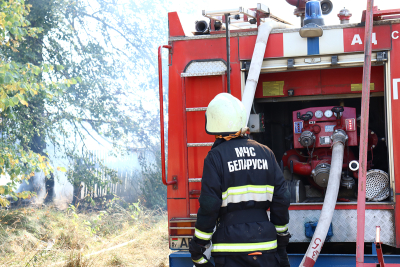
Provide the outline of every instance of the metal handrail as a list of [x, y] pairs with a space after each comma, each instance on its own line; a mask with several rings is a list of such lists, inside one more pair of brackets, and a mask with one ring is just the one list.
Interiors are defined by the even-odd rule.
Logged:
[[366, 18], [365, 25], [365, 35], [364, 58], [363, 76], [362, 85], [361, 112], [360, 139], [359, 160], [360, 166], [358, 172], [358, 184], [357, 209], [357, 218], [356, 259], [356, 266], [363, 266], [364, 260], [365, 221], [365, 210], [366, 188], [367, 159], [368, 149], [368, 129], [369, 115], [370, 93], [371, 67], [372, 41], [373, 19], [373, 0], [367, 0]]
[[[300, 67], [311, 67], [325, 65], [332, 65], [332, 62], [324, 62], [320, 63], [313, 63], [301, 64], [293, 65], [293, 68]], [[347, 64], [364, 63], [364, 61], [362, 60], [354, 60], [352, 61], [340, 61], [336, 63], [338, 65], [343, 64]], [[281, 65], [279, 66], [269, 66], [261, 67], [262, 70], [271, 69], [277, 69], [288, 68], [288, 66], [286, 65]], [[376, 62], [379, 60], [375, 59], [371, 59], [371, 62]], [[240, 70], [242, 71], [246, 71], [245, 67]], [[387, 59], [383, 59], [382, 62], [387, 61]]]
[[160, 109], [160, 124], [161, 146], [161, 153], [162, 175], [162, 181], [164, 185], [173, 185], [177, 183], [177, 180], [170, 181], [166, 181], [165, 160], [165, 152], [164, 131], [164, 125], [163, 104], [163, 92], [162, 71], [162, 56], [161, 58], [162, 52], [162, 48], [172, 49], [172, 46], [168, 45], [160, 45], [158, 49], [158, 65], [159, 83], [159, 87]]

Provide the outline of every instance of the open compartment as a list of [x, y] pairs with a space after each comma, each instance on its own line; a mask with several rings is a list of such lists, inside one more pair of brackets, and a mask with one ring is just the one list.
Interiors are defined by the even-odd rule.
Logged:
[[[335, 130], [340, 129], [344, 130], [348, 137], [345, 148], [343, 162], [341, 186], [339, 191], [338, 202], [353, 203], [357, 201], [359, 142], [361, 106], [362, 66], [350, 68], [335, 68], [315, 70], [306, 70], [287, 72], [261, 73], [257, 88], [252, 113], [257, 114], [249, 123], [253, 139], [271, 148], [284, 171], [284, 175], [291, 193], [291, 203], [322, 204], [329, 176], [331, 156], [332, 141], [330, 137]], [[367, 201], [375, 203], [392, 202], [392, 197], [389, 179], [389, 162], [387, 144], [387, 125], [385, 87], [385, 65], [372, 66], [371, 77], [371, 93], [368, 147]], [[261, 118], [260, 126], [254, 127], [254, 118]]]

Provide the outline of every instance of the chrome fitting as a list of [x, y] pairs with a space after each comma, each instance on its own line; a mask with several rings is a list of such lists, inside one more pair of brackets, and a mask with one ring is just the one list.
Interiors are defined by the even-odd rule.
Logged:
[[357, 171], [359, 168], [359, 162], [356, 160], [354, 160], [349, 163], [349, 167], [351, 171]]
[[345, 144], [348, 138], [348, 137], [345, 131], [340, 129], [336, 129], [338, 130], [335, 130], [331, 137], [331, 139], [333, 142], [334, 145], [336, 142], [340, 142], [344, 144]]

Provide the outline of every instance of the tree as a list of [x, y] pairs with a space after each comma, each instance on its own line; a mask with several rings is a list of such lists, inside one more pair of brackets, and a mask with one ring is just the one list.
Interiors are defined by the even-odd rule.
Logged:
[[[48, 36], [46, 50], [46, 60], [51, 64], [58, 64], [66, 67], [58, 74], [67, 78], [74, 77], [81, 77], [77, 84], [71, 86], [67, 92], [54, 102], [57, 112], [52, 114], [54, 121], [62, 121], [66, 123], [58, 128], [59, 133], [70, 129], [69, 135], [76, 135], [82, 143], [88, 135], [94, 139], [104, 138], [111, 142], [112, 146], [122, 150], [132, 147], [145, 147], [152, 148], [155, 144], [159, 146], [159, 142], [157, 138], [159, 131], [159, 120], [157, 108], [157, 91], [158, 81], [155, 75], [157, 68], [157, 45], [166, 41], [167, 33], [167, 16], [165, 1], [156, 0], [150, 1], [111, 1], [97, 0], [95, 1], [64, 1], [58, 12], [63, 25], [54, 28], [53, 33]], [[76, 150], [75, 144], [70, 144], [67, 154], [72, 155], [71, 151]], [[150, 170], [148, 165], [142, 161], [143, 169]], [[155, 173], [160, 172], [155, 166], [151, 166]], [[153, 106], [153, 110], [145, 109], [148, 105]], [[161, 174], [156, 181], [161, 184]], [[67, 107], [73, 107], [73, 113]], [[58, 142], [53, 138], [54, 143]], [[149, 94], [152, 99], [148, 99]]]
[[[10, 179], [6, 184], [0, 187], [0, 205], [6, 206], [9, 202], [5, 196], [26, 198], [32, 196], [30, 192], [15, 193], [14, 188], [20, 181], [28, 179], [33, 176], [35, 171], [42, 170], [47, 177], [52, 170], [47, 158], [35, 152], [27, 144], [34, 139], [37, 130], [30, 128], [35, 122], [29, 114], [36, 109], [28, 103], [39, 96], [43, 101], [47, 101], [67, 88], [67, 84], [54, 82], [44, 83], [41, 78], [44, 72], [50, 73], [54, 70], [53, 66], [46, 64], [37, 65], [30, 63], [23, 63], [16, 61], [5, 52], [0, 59], [0, 98], [1, 132], [0, 168], [3, 179]], [[3, 51], [9, 50], [17, 53], [21, 43], [28, 38], [37, 38], [44, 29], [36, 27], [31, 27], [26, 17], [29, 11], [29, 6], [26, 6], [23, 0], [0, 1], [0, 44]], [[23, 122], [19, 119], [24, 117]]]
[[[78, 185], [80, 180], [75, 178], [90, 175], [90, 167], [85, 175], [80, 168], [79, 175], [74, 175], [71, 170], [77, 169], [77, 162], [83, 161], [91, 149], [90, 142], [105, 143], [120, 153], [124, 153], [131, 147], [151, 147], [159, 144], [158, 137], [159, 129], [158, 125], [157, 92], [158, 81], [155, 75], [157, 63], [156, 51], [158, 44], [166, 42], [167, 32], [166, 6], [164, 1], [158, 0], [145, 1], [129, 0], [122, 1], [108, 0], [27, 0], [31, 7], [30, 13], [24, 14], [32, 25], [40, 29], [18, 42], [19, 50], [6, 46], [1, 47], [3, 55], [19, 64], [29, 66], [39, 66], [34, 73], [39, 88], [35, 89], [37, 93], [23, 100], [28, 106], [15, 106], [12, 120], [8, 119], [5, 129], [13, 134], [14, 139], [9, 139], [10, 144], [19, 143], [25, 150], [38, 154], [43, 158], [47, 158], [46, 144], [52, 143], [61, 155], [69, 159], [71, 168], [68, 173], [72, 183]], [[51, 186], [54, 181], [53, 170], [48, 170], [49, 177], [46, 181], [48, 188], [48, 196], [51, 197]]]
[[[52, 122], [51, 132], [46, 133], [51, 142], [68, 156], [72, 166], [76, 160], [81, 160], [91, 147], [85, 143], [88, 138], [100, 143], [98, 139], [106, 140], [119, 153], [125, 153], [130, 147], [151, 145], [154, 141], [152, 127], [154, 123], [154, 118], [149, 118], [148, 111], [144, 109], [137, 94], [140, 91], [144, 92], [156, 83], [154, 78], [147, 80], [142, 78], [146, 76], [138, 72], [141, 68], [144, 72], [150, 65], [150, 70], [155, 73], [154, 63], [152, 58], [152, 52], [141, 34], [139, 20], [132, 21], [133, 16], [129, 11], [137, 12], [138, 7], [133, 0], [122, 4], [111, 1], [66, 1], [59, 1], [57, 12], [59, 24], [46, 36], [45, 55], [45, 61], [51, 64], [61, 65], [65, 67], [53, 75], [69, 78], [74, 77], [79, 77], [77, 84], [72, 85], [64, 94], [53, 100], [50, 108], [46, 110]], [[75, 151], [82, 151], [79, 156]], [[141, 86], [145, 90], [138, 90]], [[77, 184], [78, 180], [73, 183]]]

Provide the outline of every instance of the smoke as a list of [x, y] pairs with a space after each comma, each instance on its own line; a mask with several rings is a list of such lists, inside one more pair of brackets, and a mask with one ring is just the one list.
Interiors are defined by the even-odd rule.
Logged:
[[[124, 198], [128, 202], [133, 202], [137, 201], [139, 194], [139, 184], [141, 180], [140, 163], [139, 158], [148, 153], [143, 149], [136, 149], [129, 154], [123, 156], [121, 155], [111, 156], [107, 153], [111, 152], [106, 149], [101, 150], [92, 150], [95, 159], [102, 161], [107, 167], [117, 170], [121, 183], [119, 184], [110, 185], [111, 193], [112, 193]], [[62, 155], [53, 153], [48, 153], [55, 171], [54, 174], [55, 185], [54, 183], [54, 197], [51, 203], [61, 209], [66, 209], [73, 199], [73, 186], [68, 180], [65, 172], [57, 171], [57, 167], [63, 167], [68, 168], [69, 164], [67, 159], [60, 157]], [[45, 175], [41, 172], [38, 172], [27, 181], [22, 182], [19, 186], [16, 192], [30, 191], [34, 192], [38, 195], [31, 200], [31, 203], [43, 204], [46, 197]], [[155, 161], [147, 154], [146, 158], [150, 163]], [[99, 197], [104, 195], [96, 193], [95, 197]], [[82, 197], [86, 196], [83, 188], [82, 193]]]

